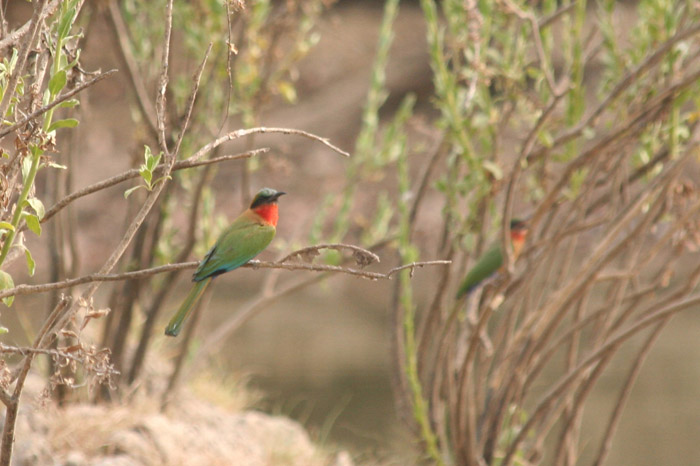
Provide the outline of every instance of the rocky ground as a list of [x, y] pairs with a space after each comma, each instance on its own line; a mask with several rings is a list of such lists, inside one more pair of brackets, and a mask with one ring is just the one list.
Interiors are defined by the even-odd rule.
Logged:
[[354, 464], [346, 452], [330, 453], [315, 445], [302, 426], [288, 418], [273, 416], [250, 410], [230, 411], [214, 404], [202, 401], [190, 393], [184, 393], [163, 413], [154, 401], [141, 399], [130, 403], [110, 404], [71, 403], [64, 407], [58, 407], [42, 396], [42, 382], [37, 378], [27, 389], [17, 425], [15, 450], [13, 465], [109, 466], [173, 465], [304, 466], [349, 466]]

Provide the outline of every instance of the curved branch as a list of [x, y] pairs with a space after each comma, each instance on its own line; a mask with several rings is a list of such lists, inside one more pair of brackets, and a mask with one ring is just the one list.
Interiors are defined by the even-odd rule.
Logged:
[[346, 157], [350, 157], [350, 154], [334, 145], [327, 139], [302, 130], [282, 128], [255, 127], [257, 128], [241, 129], [232, 131], [224, 135], [204, 146], [194, 154], [187, 159], [190, 160], [197, 160], [214, 148], [226, 142], [250, 135], [255, 134], [273, 134], [298, 135], [322, 143], [336, 152]]
[[354, 259], [359, 266], [364, 267], [370, 264], [380, 262], [380, 258], [374, 253], [366, 249], [353, 245], [338, 243], [333, 243], [311, 246], [292, 252], [283, 258], [277, 261], [277, 263], [284, 263], [288, 262], [292, 259], [298, 257], [308, 262], [312, 262], [313, 258], [320, 254], [318, 250], [325, 249], [333, 249], [339, 251], [347, 249], [352, 251]]
[[[41, 221], [43, 223], [49, 219], [72, 202], [80, 198], [111, 187], [125, 181], [139, 176], [139, 169], [131, 169], [119, 174], [99, 182], [95, 183], [68, 195], [59, 201], [47, 210]], [[249, 158], [261, 154], [269, 152], [270, 148], [262, 148], [231, 155], [225, 155], [202, 161], [186, 160], [176, 162], [173, 168], [174, 171], [217, 163], [224, 161]], [[161, 173], [167, 167], [161, 163], [153, 172], [157, 174]]]

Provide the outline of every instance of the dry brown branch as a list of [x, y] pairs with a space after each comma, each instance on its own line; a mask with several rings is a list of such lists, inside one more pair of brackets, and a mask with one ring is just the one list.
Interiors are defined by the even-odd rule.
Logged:
[[[134, 354], [128, 376], [127, 383], [132, 384], [139, 375], [151, 340], [151, 335], [159, 313], [166, 298], [171, 292], [176, 283], [180, 273], [176, 271], [168, 274], [161, 286], [152, 300], [146, 312], [146, 318], [141, 329], [139, 342]], [[205, 187], [209, 182], [212, 171], [209, 165], [201, 174], [194, 195], [189, 215], [189, 225], [183, 247], [174, 262], [185, 262], [195, 245], [196, 239], [196, 227], [200, 209], [202, 196]]]
[[[169, 80], [169, 64], [172, 28], [172, 24], [173, 2], [171, 0], [166, 3], [165, 22], [165, 37], [163, 45], [161, 64], [161, 69], [156, 96], [156, 121], [158, 141], [161, 150], [165, 155], [166, 164], [172, 158], [171, 164], [176, 158], [177, 152], [170, 153], [167, 143], [168, 139], [166, 132], [166, 117], [167, 113], [166, 106], [166, 93]], [[199, 87], [198, 81], [193, 87], [194, 90]]]
[[657, 49], [635, 68], [627, 73], [592, 112], [574, 127], [567, 130], [557, 137], [555, 139], [551, 145], [532, 152], [528, 159], [536, 159], [540, 157], [545, 153], [562, 146], [568, 142], [580, 137], [585, 129], [593, 125], [597, 120], [613, 102], [635, 82], [643, 75], [659, 63], [666, 55], [670, 49], [680, 42], [700, 33], [700, 25], [696, 25], [677, 33], [662, 44]]
[[[29, 352], [25, 356], [16, 379], [14, 390], [10, 396], [3, 390], [3, 401], [6, 405], [6, 409], [2, 435], [2, 447], [0, 451], [0, 463], [4, 466], [9, 466], [12, 455], [15, 436], [15, 429], [22, 391], [36, 352]], [[39, 350], [46, 347], [47, 339], [50, 335], [50, 330], [52, 326], [59, 317], [69, 306], [71, 302], [71, 298], [63, 297], [58, 303], [44, 324], [41, 330], [35, 340], [33, 347], [34, 350]]]
[[[8, 35], [0, 40], [0, 51], [8, 47], [13, 46], [19, 42], [29, 31], [32, 26], [31, 19], [17, 29], [13, 31]], [[49, 16], [53, 14], [60, 5], [62, 0], [54, 0], [48, 4], [45, 10], [45, 16]]]
[[[28, 37], [22, 41], [16, 65], [5, 87], [3, 95], [0, 101], [0, 116], [4, 119], [12, 99], [15, 95], [17, 85], [20, 77], [24, 74], [28, 56], [37, 39], [42, 24], [45, 18], [47, 4], [47, 0], [42, 0], [34, 3], [33, 12], [32, 16], [30, 20], [27, 33]], [[0, 456], [0, 465], [4, 459]]]
[[545, 76], [547, 84], [551, 93], [555, 99], [562, 96], [567, 91], [568, 81], [565, 79], [558, 84], [555, 81], [551, 67], [543, 46], [542, 42], [540, 29], [541, 27], [535, 15], [518, 7], [512, 0], [502, 0], [509, 10], [522, 20], [527, 21], [530, 25], [533, 41], [541, 69]]
[[321, 244], [304, 248], [293, 252], [275, 262], [280, 263], [290, 262], [297, 257], [306, 262], [312, 262], [314, 258], [320, 254], [320, 250], [325, 249], [331, 249], [339, 251], [347, 250], [351, 251], [356, 262], [359, 266], [364, 267], [371, 264], [380, 262], [379, 257], [374, 253], [366, 249], [354, 245], [336, 243], [332, 244]]
[[[166, 167], [163, 173], [164, 177], [168, 178], [177, 158], [177, 153], [168, 153], [165, 137], [165, 109], [164, 105], [165, 91], [163, 86], [167, 85], [167, 73], [172, 24], [172, 0], [168, 0], [166, 8], [166, 28], [164, 50], [162, 63], [161, 86], [158, 91], [157, 108], [157, 115], [160, 133], [159, 137], [161, 145], [164, 149]], [[154, 205], [167, 183], [167, 178], [164, 182], [158, 183], [148, 195], [118, 244], [100, 269], [98, 275], [106, 275], [112, 270], [124, 253], [134, 237], [137, 231]], [[74, 304], [56, 320], [53, 334], [66, 325], [77, 309]], [[82, 293], [80, 301], [89, 302], [99, 286], [99, 282], [93, 281], [89, 287]], [[198, 86], [198, 81], [192, 86], [195, 90]]]
[[[26, 295], [74, 287], [80, 284], [140, 279], [167, 272], [196, 268], [199, 264], [198, 260], [154, 267], [141, 270], [119, 273], [96, 273], [52, 283], [33, 285], [22, 284], [12, 288], [0, 291], [0, 299], [4, 297]], [[436, 265], [449, 265], [451, 261], [442, 260], [415, 262], [395, 267], [384, 273], [359, 270], [353, 268], [321, 264], [313, 264], [294, 262], [269, 262], [252, 260], [242, 266], [247, 268], [262, 269], [302, 270], [316, 272], [331, 272], [348, 274], [371, 280], [390, 279], [393, 275], [402, 270], [419, 268]]]
[[0, 132], [0, 139], [28, 122], [40, 116], [81, 92], [85, 89], [110, 76], [117, 72], [117, 70], [110, 70], [100, 74], [88, 81], [65, 93], [59, 96], [52, 102], [36, 110]]
[[[48, 209], [41, 221], [45, 222], [71, 203], [76, 200], [102, 190], [109, 188], [127, 180], [139, 177], [139, 169], [130, 169], [118, 175], [113, 176], [107, 179], [88, 186], [66, 196]], [[245, 159], [269, 152], [269, 148], [261, 148], [236, 154], [220, 156], [205, 160], [193, 161], [188, 159], [176, 162], [172, 169], [174, 171], [198, 167], [233, 160]], [[165, 164], [160, 164], [153, 172], [161, 177], [167, 167]]]
[[627, 340], [646, 328], [660, 322], [677, 313], [688, 308], [700, 305], [700, 295], [696, 294], [666, 306], [641, 319], [624, 330], [617, 333], [589, 355], [555, 385], [541, 400], [523, 425], [522, 429], [511, 442], [502, 463], [508, 465], [518, 446], [524, 439], [525, 434], [540, 417], [544, 415], [551, 404], [558, 400], [561, 394], [578, 378], [580, 374], [592, 365], [596, 363], [618, 347]]
[[129, 36], [127, 27], [121, 14], [120, 8], [117, 1], [110, 0], [108, 7], [108, 15], [121, 57], [127, 69], [132, 86], [136, 95], [136, 99], [142, 114], [154, 135], [157, 136], [158, 132], [157, 122], [155, 116], [156, 112], [153, 103], [149, 97], [144, 81], [134, 57]]
[[243, 129], [232, 131], [206, 145], [189, 157], [188, 160], [196, 161], [214, 148], [226, 142], [247, 136], [257, 134], [274, 134], [297, 135], [322, 143], [334, 151], [344, 156], [349, 157], [349, 153], [335, 146], [326, 139], [308, 132], [300, 130], [287, 128], [277, 128], [257, 127], [255, 128]]

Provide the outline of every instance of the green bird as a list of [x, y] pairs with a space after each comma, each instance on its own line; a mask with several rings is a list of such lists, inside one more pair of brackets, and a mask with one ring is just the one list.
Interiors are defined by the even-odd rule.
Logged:
[[[497, 272], [503, 265], [504, 260], [501, 242], [497, 242], [488, 249], [479, 259], [475, 265], [471, 268], [462, 282], [457, 293], [457, 299], [468, 294], [476, 288], [485, 280]], [[518, 219], [512, 219], [510, 225], [510, 233], [513, 250], [513, 258], [516, 259], [520, 253], [524, 244], [528, 231], [527, 225], [525, 221]]]
[[235, 269], [243, 265], [256, 256], [267, 247], [275, 236], [278, 217], [278, 198], [286, 193], [268, 188], [263, 188], [255, 196], [249, 208], [239, 215], [232, 223], [220, 236], [215, 244], [208, 252], [200, 263], [193, 276], [194, 286], [182, 304], [165, 329], [165, 334], [169, 336], [177, 336], [180, 332], [184, 322], [196, 305], [206, 288], [216, 276]]

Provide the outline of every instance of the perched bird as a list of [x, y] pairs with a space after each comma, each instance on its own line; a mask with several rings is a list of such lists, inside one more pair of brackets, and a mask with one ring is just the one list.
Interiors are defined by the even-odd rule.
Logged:
[[220, 236], [215, 244], [208, 252], [200, 263], [193, 276], [194, 286], [182, 304], [165, 329], [165, 335], [177, 337], [185, 320], [194, 308], [206, 288], [215, 277], [221, 274], [235, 269], [243, 265], [253, 258], [266, 248], [275, 236], [276, 226], [278, 219], [278, 198], [286, 193], [268, 188], [263, 188], [255, 196], [249, 208], [237, 217], [232, 223]]
[[[488, 249], [479, 259], [475, 265], [471, 268], [462, 282], [457, 293], [458, 299], [472, 291], [484, 281], [495, 273], [502, 267], [504, 258], [501, 242], [497, 242]], [[526, 222], [519, 219], [512, 219], [510, 223], [510, 233], [513, 250], [513, 256], [515, 260], [520, 253], [524, 244], [528, 229]]]

